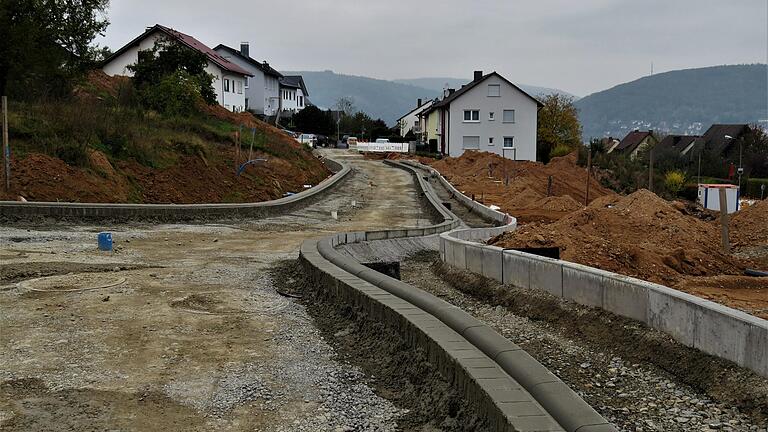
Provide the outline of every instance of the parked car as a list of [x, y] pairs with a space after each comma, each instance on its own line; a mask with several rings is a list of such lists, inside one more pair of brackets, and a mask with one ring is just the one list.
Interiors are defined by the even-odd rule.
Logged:
[[349, 146], [357, 145], [358, 143], [358, 141], [356, 137], [348, 137], [346, 143]]
[[316, 135], [316, 142], [317, 146], [327, 147], [330, 142], [330, 138], [324, 135]]
[[302, 134], [298, 136], [298, 141], [303, 144], [307, 144], [315, 148], [317, 147], [317, 139], [316, 135], [312, 134]]
[[390, 143], [390, 141], [389, 139], [379, 138], [380, 139], [376, 139], [375, 143], [380, 144], [386, 144]]

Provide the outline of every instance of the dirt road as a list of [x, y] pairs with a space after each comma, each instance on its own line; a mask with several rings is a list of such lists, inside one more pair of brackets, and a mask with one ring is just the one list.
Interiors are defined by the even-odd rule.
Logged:
[[[334, 232], [431, 224], [420, 207], [410, 174], [347, 154], [356, 172], [324, 200], [294, 213], [259, 221], [233, 224], [99, 227], [54, 226], [0, 229], [0, 431], [44, 430], [183, 431], [393, 430], [403, 411], [373, 392], [362, 372], [339, 361], [301, 304], [277, 293], [269, 269], [282, 260], [295, 258], [302, 241]], [[113, 255], [96, 251], [96, 232], [111, 230], [118, 248]], [[331, 218], [331, 211], [338, 211], [339, 220]]]

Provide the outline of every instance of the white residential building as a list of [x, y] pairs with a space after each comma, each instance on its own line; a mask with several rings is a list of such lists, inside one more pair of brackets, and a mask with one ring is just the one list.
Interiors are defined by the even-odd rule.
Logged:
[[303, 110], [308, 104], [307, 98], [309, 94], [302, 76], [285, 76], [280, 79], [281, 108], [284, 112], [293, 114]]
[[260, 62], [250, 57], [250, 48], [248, 42], [242, 42], [239, 51], [225, 45], [220, 44], [214, 50], [224, 58], [246, 70], [253, 76], [246, 81], [245, 90], [246, 97], [245, 104], [247, 109], [259, 115], [272, 116], [276, 115], [280, 107], [280, 91], [279, 80], [284, 76], [269, 65], [266, 61]]
[[452, 157], [457, 157], [469, 150], [485, 151], [499, 154], [508, 159], [536, 161], [538, 109], [544, 105], [536, 99], [496, 72], [485, 75], [480, 71], [476, 71], [472, 82], [455, 91], [447, 91], [443, 98], [421, 114], [429, 126], [427, 131], [428, 139], [437, 139], [438, 151]]
[[426, 103], [422, 103], [422, 99], [418, 99], [416, 107], [411, 111], [399, 119], [398, 120], [398, 125], [400, 129], [400, 136], [405, 137], [409, 132], [413, 132], [418, 137], [422, 132], [423, 127], [420, 115], [434, 104], [434, 100], [427, 101]]
[[245, 111], [245, 87], [246, 81], [251, 75], [248, 71], [229, 61], [193, 37], [164, 26], [158, 25], [149, 28], [142, 34], [118, 50], [102, 63], [102, 69], [108, 75], [132, 76], [133, 74], [127, 67], [137, 64], [139, 60], [139, 52], [152, 49], [160, 41], [167, 41], [180, 43], [205, 55], [208, 60], [206, 71], [214, 77], [213, 86], [218, 103], [228, 109], [236, 112]]

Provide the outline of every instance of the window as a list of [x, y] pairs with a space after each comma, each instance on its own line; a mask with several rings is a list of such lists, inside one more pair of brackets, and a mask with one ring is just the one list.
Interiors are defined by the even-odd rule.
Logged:
[[515, 123], [515, 110], [504, 110], [503, 115], [503, 122], [506, 123]]
[[243, 83], [241, 80], [237, 80], [239, 81], [236, 81], [237, 93], [239, 94], [243, 94]]
[[491, 137], [489, 139], [489, 146], [493, 146], [494, 144], [494, 139], [495, 138]]
[[245, 89], [248, 89], [249, 87], [249, 79], [251, 78], [246, 76], [245, 79]]
[[223, 84], [224, 82], [224, 92], [229, 92], [230, 90], [230, 83], [229, 79], [224, 79]]
[[463, 139], [463, 149], [479, 149], [480, 147], [480, 137], [478, 136], [464, 136]]
[[489, 112], [489, 121], [494, 121], [495, 119], [495, 112]]
[[299, 99], [299, 106], [304, 106], [304, 100], [303, 96], [300, 96]]
[[498, 84], [491, 84], [489, 85], [488, 86], [488, 96], [491, 97], [500, 97], [500, 85]]
[[506, 148], [514, 148], [514, 137], [504, 137], [504, 142], [503, 147]]
[[464, 110], [464, 122], [479, 122], [479, 111], [477, 110]]

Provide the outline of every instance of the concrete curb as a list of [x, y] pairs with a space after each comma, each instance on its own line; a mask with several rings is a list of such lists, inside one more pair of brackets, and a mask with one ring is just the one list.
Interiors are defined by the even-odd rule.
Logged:
[[[458, 230], [440, 234], [440, 248], [443, 261], [452, 266], [474, 272], [503, 283], [526, 288], [539, 289], [586, 306], [597, 307], [621, 316], [642, 322], [652, 328], [668, 334], [682, 344], [730, 361], [749, 369], [764, 377], [768, 377], [768, 321], [725, 306], [660, 285], [582, 265], [476, 243], [471, 240], [486, 240], [501, 233], [498, 229], [515, 230], [516, 221], [502, 228]], [[482, 206], [456, 191], [458, 199], [481, 211]], [[497, 212], [496, 218], [504, 217], [503, 213]], [[440, 175], [441, 181], [448, 182]]]
[[[370, 232], [342, 233], [317, 241], [309, 240], [302, 245], [300, 259], [318, 285], [338, 301], [360, 308], [394, 326], [418, 347], [425, 348], [436, 365], [471, 400], [478, 403], [482, 413], [495, 431], [616, 431], [612, 426], [565, 384], [516, 345], [460, 309], [430, 294], [372, 270], [334, 249], [344, 244], [383, 239], [414, 237], [450, 232], [463, 224], [461, 220], [444, 208], [429, 184], [413, 167], [399, 162], [385, 161], [389, 165], [410, 171], [440, 223], [432, 227]], [[449, 254], [441, 246], [441, 255]], [[508, 225], [499, 228], [510, 229]]]
[[25, 220], [33, 218], [47, 218], [59, 220], [94, 221], [104, 220], [125, 222], [135, 220], [155, 220], [165, 222], [185, 222], [203, 219], [262, 218], [287, 212], [310, 203], [344, 179], [352, 171], [348, 165], [326, 158], [324, 162], [335, 174], [313, 188], [291, 196], [265, 202], [234, 204], [189, 204], [175, 205], [153, 204], [123, 204], [22, 202], [6, 201], [0, 202], [0, 220]]

